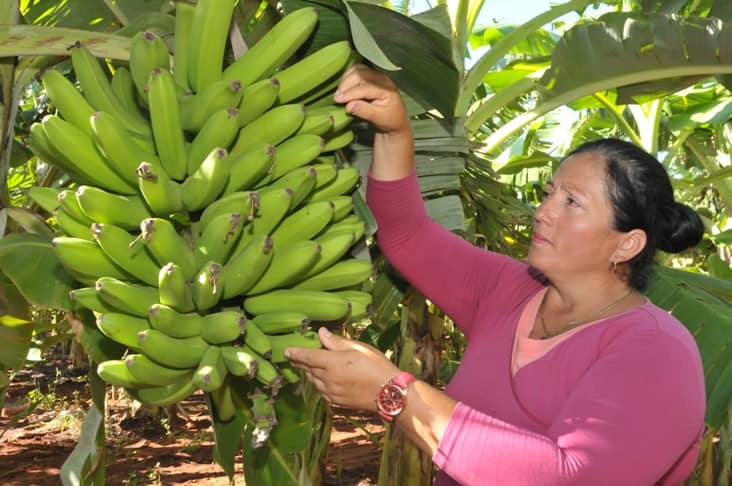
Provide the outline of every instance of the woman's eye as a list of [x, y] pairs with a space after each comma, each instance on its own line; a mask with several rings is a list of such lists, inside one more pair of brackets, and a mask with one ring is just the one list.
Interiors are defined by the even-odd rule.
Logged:
[[566, 201], [568, 205], [572, 206], [576, 206], [576, 207], [580, 206], [579, 202], [575, 199], [572, 197], [567, 197]]

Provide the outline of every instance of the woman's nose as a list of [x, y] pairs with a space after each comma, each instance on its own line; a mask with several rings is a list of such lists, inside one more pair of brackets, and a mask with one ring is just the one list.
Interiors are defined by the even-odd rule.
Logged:
[[546, 197], [538, 207], [535, 211], [534, 216], [534, 221], [540, 222], [547, 223], [553, 218], [556, 213], [556, 211], [550, 197]]

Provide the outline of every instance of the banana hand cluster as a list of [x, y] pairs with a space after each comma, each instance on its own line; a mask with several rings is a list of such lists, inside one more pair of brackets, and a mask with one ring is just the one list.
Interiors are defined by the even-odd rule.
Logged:
[[95, 312], [99, 331], [129, 349], [123, 359], [99, 363], [98, 374], [109, 383], [127, 388], [140, 402], [156, 406], [171, 405], [200, 389], [209, 394], [218, 421], [230, 421], [238, 407], [247, 409], [257, 424], [255, 444], [262, 445], [276, 422], [273, 403], [280, 388], [301, 378], [283, 356], [287, 346], [321, 346], [312, 326], [367, 317], [372, 295], [358, 290], [371, 274], [371, 262], [348, 257], [349, 250], [364, 236], [364, 225], [353, 213], [352, 193], [360, 178], [357, 169], [337, 166], [331, 153], [351, 142], [350, 115], [330, 102], [337, 79], [355, 57], [347, 42], [335, 42], [295, 62], [288, 62], [311, 35], [319, 19], [314, 8], [302, 8], [286, 16], [240, 58], [226, 66], [224, 53], [235, 1], [199, 0], [196, 5], [177, 2], [175, 52], [171, 55], [165, 42], [149, 31], [133, 37], [129, 66], [117, 66], [111, 79], [102, 64], [83, 44], [71, 46], [71, 62], [80, 89], [53, 68], [41, 78], [57, 112], [31, 128], [30, 147], [39, 157], [67, 172], [75, 184], [62, 191], [34, 191], [54, 213], [63, 233], [52, 242], [60, 261], [81, 286], [71, 293], [75, 304]]

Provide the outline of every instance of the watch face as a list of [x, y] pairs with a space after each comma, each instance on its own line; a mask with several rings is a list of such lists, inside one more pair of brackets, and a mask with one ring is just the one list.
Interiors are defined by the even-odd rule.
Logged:
[[380, 410], [387, 415], [398, 415], [403, 409], [405, 405], [405, 391], [401, 389], [398, 385], [389, 383], [383, 386], [381, 389], [377, 398], [377, 403]]

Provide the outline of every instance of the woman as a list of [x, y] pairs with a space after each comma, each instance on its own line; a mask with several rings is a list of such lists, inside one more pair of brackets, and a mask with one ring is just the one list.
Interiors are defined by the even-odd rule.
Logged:
[[400, 429], [440, 467], [436, 485], [625, 485], [680, 484], [692, 471], [704, 426], [705, 394], [701, 361], [693, 338], [677, 320], [645, 299], [641, 293], [656, 249], [675, 253], [699, 242], [704, 230], [699, 217], [687, 207], [674, 202], [670, 181], [658, 161], [633, 145], [617, 140], [602, 140], [582, 146], [567, 157], [547, 187], [544, 201], [536, 212], [528, 263], [476, 248], [427, 219], [414, 170], [413, 141], [404, 105], [394, 84], [386, 76], [357, 65], [345, 74], [334, 98], [351, 113], [376, 127], [373, 158], [366, 197], [378, 223], [378, 242], [386, 257], [411, 283], [454, 319], [466, 336], [468, 344], [461, 365], [444, 393], [403, 373], [376, 349], [320, 330], [324, 350], [288, 349], [288, 355], [329, 402], [353, 409], [376, 410]]

